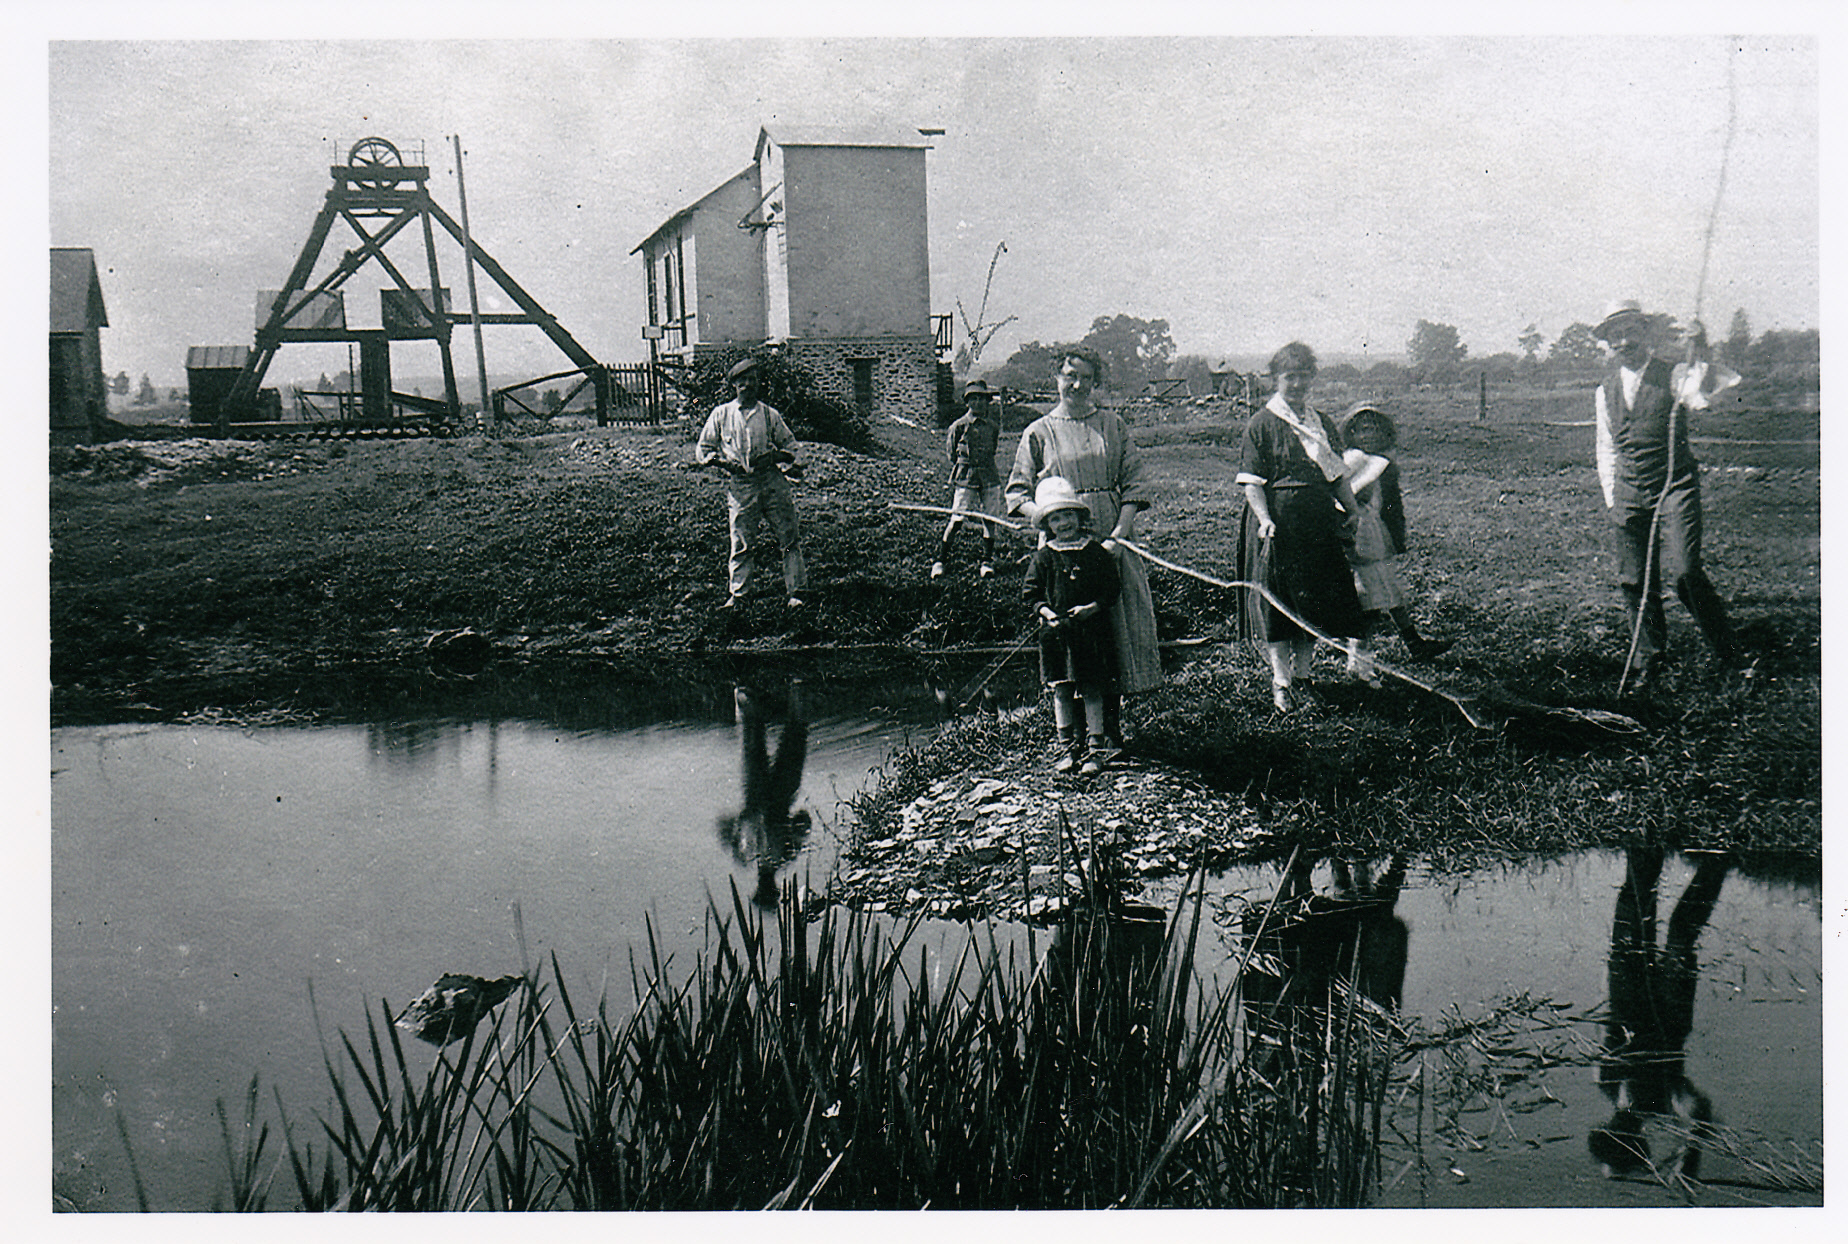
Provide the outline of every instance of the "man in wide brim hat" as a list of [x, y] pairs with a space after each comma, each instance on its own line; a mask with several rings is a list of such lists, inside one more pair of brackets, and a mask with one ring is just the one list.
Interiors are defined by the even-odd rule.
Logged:
[[1626, 668], [1640, 691], [1656, 678], [1667, 636], [1661, 589], [1670, 585], [1694, 618], [1723, 667], [1737, 661], [1737, 647], [1725, 604], [1703, 570], [1701, 555], [1703, 525], [1698, 464], [1690, 449], [1687, 412], [1708, 407], [1707, 394], [1737, 377], [1706, 362], [1704, 330], [1694, 323], [1689, 361], [1679, 367], [1651, 355], [1647, 337], [1651, 321], [1634, 299], [1610, 303], [1593, 332], [1613, 352], [1612, 369], [1595, 394], [1596, 459], [1601, 486], [1616, 538], [1620, 585], [1636, 637], [1634, 658]]
[[1647, 328], [1647, 318], [1638, 301], [1632, 299], [1618, 300], [1608, 304], [1601, 319], [1593, 330], [1593, 336], [1601, 342], [1614, 343], [1623, 333], [1632, 332], [1639, 335]]

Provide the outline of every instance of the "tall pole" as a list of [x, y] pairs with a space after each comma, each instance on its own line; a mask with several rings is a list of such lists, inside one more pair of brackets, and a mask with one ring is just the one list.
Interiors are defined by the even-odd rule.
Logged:
[[478, 366], [480, 407], [478, 411], [478, 427], [485, 431], [488, 414], [489, 395], [475, 273], [475, 260], [469, 221], [460, 138], [452, 135], [455, 154], [468, 290]]

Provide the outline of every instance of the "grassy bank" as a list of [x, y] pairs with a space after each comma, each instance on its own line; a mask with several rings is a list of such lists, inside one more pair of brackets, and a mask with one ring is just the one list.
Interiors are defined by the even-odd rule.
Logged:
[[[425, 640], [435, 631], [470, 626], [491, 637], [505, 662], [678, 658], [750, 648], [889, 645], [894, 652], [1012, 642], [1023, 624], [1014, 577], [926, 579], [939, 524], [888, 504], [944, 500], [939, 432], [889, 425], [875, 454], [805, 445], [809, 476], [797, 495], [814, 582], [809, 609], [793, 615], [768, 593], [736, 619], [720, 615], [726, 526], [718, 483], [685, 469], [685, 433], [596, 429], [515, 439], [224, 447], [182, 442], [54, 451], [51, 491], [51, 662], [54, 720], [264, 711], [284, 686], [308, 687], [373, 669], [417, 670]], [[1300, 715], [1272, 716], [1262, 672], [1246, 650], [1222, 645], [1129, 707], [1136, 757], [1184, 766], [1253, 802], [1273, 824], [1357, 848], [1549, 849], [1646, 833], [1679, 845], [1820, 849], [1820, 561], [1817, 414], [1739, 405], [1697, 424], [1695, 448], [1706, 464], [1707, 563], [1756, 662], [1747, 678], [1715, 676], [1684, 613], [1671, 604], [1671, 667], [1664, 687], [1647, 697], [1615, 695], [1626, 640], [1591, 460], [1583, 393], [1498, 397], [1486, 423], [1408, 397], [1397, 404], [1412, 548], [1408, 569], [1425, 631], [1459, 638], [1458, 647], [1419, 676], [1488, 701], [1622, 713], [1639, 728], [1617, 737], [1530, 712], [1497, 712], [1494, 729], [1477, 730], [1443, 700], [1399, 684], [1378, 692], [1334, 682]], [[1238, 429], [1215, 407], [1132, 411], [1155, 499], [1138, 535], [1158, 555], [1229, 578], [1240, 502], [1235, 483]], [[1154, 589], [1163, 636], [1227, 640], [1228, 594], [1190, 578], [1156, 570]], [[950, 765], [1038, 763], [1021, 743], [979, 734], [895, 766], [887, 803], [907, 797], [905, 783]]]

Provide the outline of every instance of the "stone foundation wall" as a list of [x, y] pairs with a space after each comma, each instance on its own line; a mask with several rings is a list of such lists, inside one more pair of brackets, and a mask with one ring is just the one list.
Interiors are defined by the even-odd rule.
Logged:
[[933, 339], [921, 336], [812, 340], [792, 339], [782, 343], [789, 360], [809, 371], [824, 394], [849, 406], [856, 405], [854, 361], [873, 359], [871, 414], [875, 417], [895, 415], [916, 422], [935, 421], [937, 406], [936, 352]]

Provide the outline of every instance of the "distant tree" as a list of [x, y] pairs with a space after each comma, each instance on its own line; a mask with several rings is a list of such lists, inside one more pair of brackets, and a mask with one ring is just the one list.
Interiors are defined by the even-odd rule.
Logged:
[[1120, 313], [1096, 318], [1081, 343], [1096, 351], [1105, 363], [1104, 385], [1117, 393], [1128, 394], [1139, 390], [1150, 377], [1163, 377], [1176, 349], [1166, 319], [1144, 320]]
[[1539, 353], [1544, 343], [1544, 336], [1538, 330], [1536, 324], [1529, 324], [1517, 339], [1517, 343], [1522, 351], [1524, 362], [1530, 369], [1537, 366]]
[[1362, 372], [1356, 365], [1346, 362], [1339, 362], [1319, 369], [1319, 382], [1337, 384], [1350, 383], [1361, 378]]
[[1565, 327], [1555, 340], [1547, 355], [1546, 365], [1548, 370], [1556, 372], [1576, 372], [1601, 367], [1606, 361], [1605, 351], [1595, 337], [1593, 326], [1577, 321]]
[[1410, 374], [1405, 366], [1390, 360], [1383, 360], [1368, 367], [1363, 374], [1363, 378], [1370, 387], [1382, 391], [1390, 391], [1404, 388], [1410, 381]]
[[563, 405], [562, 396], [559, 390], [554, 388], [550, 388], [543, 391], [541, 395], [543, 407], [547, 414], [556, 414]]
[[167, 399], [170, 402], [179, 402], [185, 399], [181, 390], [177, 388], [169, 388]]
[[1406, 345], [1411, 373], [1422, 383], [1448, 383], [1457, 379], [1468, 350], [1461, 342], [1457, 329], [1449, 325], [1435, 323], [1420, 319], [1417, 323], [1413, 335]]
[[317, 381], [316, 387], [317, 391], [324, 392], [331, 391], [331, 383], [326, 373], [321, 373]]
[[1766, 330], [1753, 343], [1741, 370], [1750, 384], [1782, 390], [1810, 390], [1819, 387], [1820, 369], [1819, 330]]
[[131, 382], [127, 371], [122, 371], [108, 381], [109, 392], [120, 395], [126, 395], [129, 391]]
[[1196, 396], [1211, 395], [1213, 388], [1212, 372], [1214, 363], [1207, 356], [1195, 354], [1185, 354], [1174, 357], [1168, 365], [1167, 376], [1172, 379], [1186, 380], [1189, 394]]
[[986, 378], [991, 385], [1033, 392], [1051, 386], [1050, 378], [1054, 370], [1053, 360], [1061, 350], [1071, 343], [1057, 343], [1044, 345], [1037, 341], [1030, 341], [1018, 347], [1001, 366], [987, 373]]
[[145, 373], [141, 379], [133, 404], [139, 407], [150, 406], [158, 403], [159, 398], [158, 392], [152, 384], [150, 379]]
[[1660, 353], [1672, 351], [1679, 348], [1685, 336], [1683, 328], [1671, 313], [1645, 313], [1645, 338], [1653, 351]]
[[1470, 371], [1486, 373], [1488, 380], [1493, 383], [1506, 383], [1513, 380], [1525, 370], [1531, 370], [1526, 360], [1512, 352], [1505, 351], [1472, 360]]
[[1752, 334], [1749, 320], [1743, 307], [1733, 312], [1727, 336], [1720, 346], [1719, 353], [1721, 360], [1737, 370], [1747, 361], [1752, 343]]

